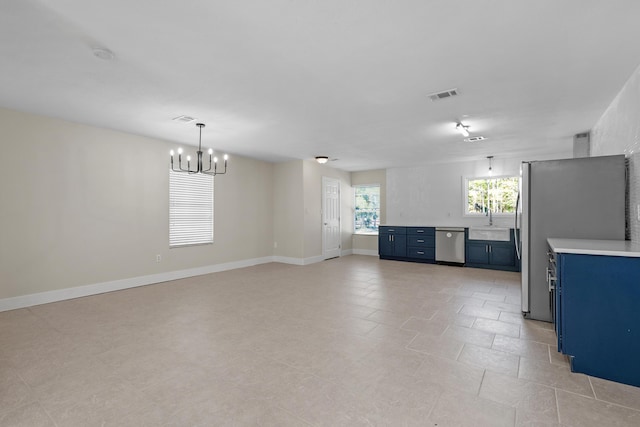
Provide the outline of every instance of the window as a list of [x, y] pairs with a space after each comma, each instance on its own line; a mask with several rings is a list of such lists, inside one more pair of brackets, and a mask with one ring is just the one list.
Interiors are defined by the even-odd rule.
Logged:
[[213, 185], [214, 181], [213, 176], [202, 174], [192, 174], [170, 171], [170, 186], [169, 190], [170, 208], [169, 219], [170, 223], [169, 230], [169, 244], [171, 248], [190, 245], [207, 244], [213, 243], [213, 202], [214, 198]]
[[354, 187], [355, 199], [354, 234], [377, 234], [380, 220], [380, 185], [359, 185]]
[[490, 209], [494, 215], [515, 213], [516, 202], [519, 186], [519, 177], [507, 176], [505, 177], [484, 177], [470, 178], [466, 179], [466, 186], [465, 215], [486, 215]]

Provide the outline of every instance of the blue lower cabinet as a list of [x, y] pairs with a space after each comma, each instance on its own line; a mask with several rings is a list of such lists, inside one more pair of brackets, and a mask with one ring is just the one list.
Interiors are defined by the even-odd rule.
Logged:
[[489, 257], [488, 244], [484, 243], [474, 243], [468, 242], [466, 246], [466, 265], [476, 264], [485, 265], [489, 266]]
[[516, 264], [516, 260], [515, 247], [511, 245], [499, 244], [493, 243], [490, 247], [490, 264], [497, 266], [503, 266], [514, 267]]
[[391, 259], [402, 258], [406, 256], [406, 227], [396, 227], [380, 226], [378, 239], [379, 247], [379, 256], [384, 259]]
[[405, 227], [379, 226], [379, 255], [381, 259], [385, 259], [420, 262], [435, 262], [435, 228], [431, 227]]
[[506, 242], [484, 241], [468, 241], [466, 245], [466, 265], [470, 267], [515, 271], [519, 271], [519, 265], [516, 258], [515, 247]]
[[640, 387], [640, 317], [639, 313], [640, 301], [640, 258], [619, 256], [587, 255], [557, 253], [558, 277], [555, 289], [556, 303], [556, 327], [561, 339], [559, 347], [562, 352], [570, 357], [572, 371]]
[[408, 247], [407, 252], [407, 258], [413, 258], [421, 260], [435, 260], [435, 248], [431, 248], [423, 247], [424, 248], [416, 247]]
[[512, 271], [520, 271], [520, 264], [516, 256], [514, 234], [512, 229], [510, 241], [474, 240], [468, 239], [468, 229], [465, 232], [465, 266], [471, 267]]

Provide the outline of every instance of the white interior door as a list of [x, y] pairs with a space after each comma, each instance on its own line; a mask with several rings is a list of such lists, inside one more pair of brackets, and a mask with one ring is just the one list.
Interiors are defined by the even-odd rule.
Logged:
[[323, 255], [324, 259], [340, 257], [341, 247], [340, 206], [340, 184], [339, 180], [326, 177], [322, 177], [322, 219], [323, 223], [322, 227], [323, 251]]

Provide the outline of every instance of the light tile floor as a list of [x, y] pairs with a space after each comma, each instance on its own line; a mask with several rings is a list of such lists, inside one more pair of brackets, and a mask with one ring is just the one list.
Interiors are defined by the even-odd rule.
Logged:
[[555, 336], [550, 323], [523, 320], [519, 311], [519, 275], [514, 273], [378, 260], [374, 257], [350, 256], [302, 267], [274, 263], [46, 305], [0, 313], [0, 426], [216, 426], [220, 425], [325, 426], [493, 426], [640, 426], [640, 389], [570, 372], [565, 358], [555, 351]]

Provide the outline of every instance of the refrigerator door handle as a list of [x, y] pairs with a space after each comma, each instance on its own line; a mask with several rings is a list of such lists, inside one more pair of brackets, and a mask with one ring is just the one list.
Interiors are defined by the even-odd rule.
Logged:
[[517, 197], [515, 211], [514, 235], [515, 246], [517, 257], [520, 261], [521, 257], [521, 256], [518, 233], [518, 211], [520, 203], [520, 192], [518, 192]]

